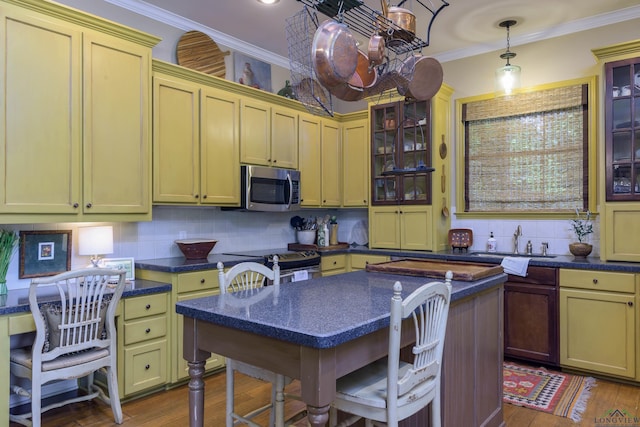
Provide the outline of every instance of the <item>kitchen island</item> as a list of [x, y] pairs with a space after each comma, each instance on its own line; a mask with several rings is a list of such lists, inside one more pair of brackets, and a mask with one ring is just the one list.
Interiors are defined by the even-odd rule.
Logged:
[[[399, 280], [403, 287], [403, 297], [433, 279], [400, 275], [361, 271], [282, 285], [277, 293], [266, 288], [266, 299], [247, 301], [244, 307], [228, 303], [228, 296], [217, 295], [176, 303], [176, 313], [184, 315], [184, 358], [189, 362], [190, 426], [202, 426], [204, 417], [204, 362], [212, 352], [253, 364], [301, 380], [301, 398], [307, 403], [309, 424], [316, 427], [327, 425], [329, 406], [335, 394], [335, 379], [386, 355], [390, 306], [393, 284]], [[502, 286], [507, 276], [503, 273], [471, 282], [452, 281], [453, 292], [446, 337], [442, 375], [443, 398], [442, 403], [443, 425], [458, 426], [503, 426], [502, 397], [502, 329], [503, 307]], [[404, 426], [428, 426], [426, 410], [400, 424]], [[402, 344], [409, 345], [413, 340], [411, 328], [406, 328]]]

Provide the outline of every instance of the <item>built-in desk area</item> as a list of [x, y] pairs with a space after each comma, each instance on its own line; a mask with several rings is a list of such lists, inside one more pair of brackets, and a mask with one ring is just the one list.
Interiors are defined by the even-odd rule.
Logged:
[[[27, 333], [34, 331], [35, 327], [29, 305], [28, 296], [28, 289], [9, 290], [7, 295], [0, 296], [0, 378], [5, 379], [4, 386], [0, 388], [0, 415], [0, 427], [5, 427], [9, 425], [8, 415], [9, 409], [9, 360], [11, 336]], [[136, 280], [126, 285], [118, 311], [119, 317], [123, 317], [122, 308], [125, 301], [140, 297], [147, 299], [167, 294], [172, 289], [170, 284], [147, 280]], [[124, 370], [119, 367], [119, 387], [124, 387]], [[166, 313], [169, 308], [165, 301], [165, 306], [157, 309]], [[121, 360], [124, 364], [124, 357], [120, 358], [120, 353], [123, 349], [119, 342], [119, 365]], [[47, 298], [47, 294], [43, 294], [43, 300]]]

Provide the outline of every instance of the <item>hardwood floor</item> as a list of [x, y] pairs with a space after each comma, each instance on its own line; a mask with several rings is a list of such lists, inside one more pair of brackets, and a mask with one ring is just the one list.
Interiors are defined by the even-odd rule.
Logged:
[[[630, 417], [640, 417], [640, 387], [597, 379], [597, 385], [593, 389], [581, 422], [577, 424], [569, 419], [507, 404], [503, 407], [506, 427], [555, 427], [594, 426], [596, 418], [602, 417], [606, 412], [612, 409], [625, 410]], [[186, 384], [168, 391], [131, 401], [123, 404], [124, 421], [122, 426], [131, 427], [188, 426], [188, 392]], [[75, 404], [49, 411], [43, 415], [43, 427], [81, 427], [115, 426], [110, 407], [102, 403], [93, 401]], [[221, 427], [225, 425], [225, 374], [222, 372], [206, 377], [205, 402], [205, 427]], [[238, 374], [236, 384], [236, 402], [248, 409], [268, 402], [270, 389], [268, 384]], [[304, 408], [301, 402], [288, 400], [285, 409], [287, 417]], [[293, 393], [297, 393], [297, 383], [293, 382], [286, 390]], [[268, 414], [264, 414], [258, 421], [266, 425]], [[640, 423], [627, 424], [627, 427], [640, 425]], [[17, 427], [18, 424], [11, 423], [11, 427]], [[448, 427], [466, 427], [464, 426], [444, 426]]]

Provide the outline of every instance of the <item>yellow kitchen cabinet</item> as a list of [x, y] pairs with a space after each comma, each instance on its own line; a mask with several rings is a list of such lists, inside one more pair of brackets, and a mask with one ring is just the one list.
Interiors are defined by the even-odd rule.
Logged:
[[301, 176], [301, 205], [304, 207], [319, 207], [321, 204], [321, 184], [322, 172], [320, 159], [321, 157], [321, 118], [310, 114], [301, 113], [299, 116], [299, 123], [298, 127], [299, 135], [299, 168]]
[[0, 214], [4, 223], [62, 221], [149, 220], [151, 216], [151, 143], [150, 139], [151, 49], [159, 39], [51, 2], [30, 2], [28, 11], [20, 1], [5, 0], [0, 3], [0, 30], [6, 39], [0, 47], [1, 67], [0, 92], [3, 96], [0, 109], [5, 128], [0, 135], [0, 155], [5, 168], [0, 177]]
[[285, 107], [273, 106], [269, 103], [244, 96], [241, 100], [240, 141], [240, 161], [243, 163], [294, 169], [298, 169], [298, 113]]
[[633, 379], [639, 377], [636, 373], [637, 355], [637, 319], [635, 274], [629, 273], [560, 269], [560, 362], [562, 366], [592, 371], [598, 373]]
[[169, 338], [169, 297], [166, 293], [127, 298], [121, 300], [122, 310], [121, 315], [117, 317], [118, 339], [118, 382], [120, 395], [124, 398], [152, 390], [165, 385], [168, 381], [169, 363], [169, 350], [168, 346]]
[[345, 273], [347, 272], [347, 254], [336, 254], [334, 255], [322, 255], [321, 258], [321, 265], [320, 263], [321, 274], [323, 277], [328, 276]]
[[369, 198], [369, 143], [368, 120], [366, 118], [349, 121], [343, 123], [343, 139], [342, 144], [343, 155], [342, 172], [343, 170], [342, 181], [343, 185], [342, 198], [342, 207], [367, 207]]
[[349, 271], [353, 271], [364, 270], [368, 264], [375, 264], [389, 261], [391, 257], [383, 255], [361, 254], [349, 254]]
[[[219, 294], [218, 272], [214, 269], [180, 273], [172, 273], [137, 269], [135, 277], [172, 284], [170, 307], [175, 307], [176, 302]], [[189, 377], [187, 364], [183, 357], [183, 316], [177, 314], [174, 310], [170, 310], [170, 343], [169, 347], [170, 359], [170, 382], [175, 383]], [[218, 369], [224, 366], [224, 357], [213, 353], [205, 365], [205, 369], [210, 370]]]
[[604, 241], [604, 258], [601, 253], [601, 258], [609, 260], [636, 262], [640, 262], [640, 202], [617, 202], [615, 203], [606, 203], [604, 207], [605, 216], [604, 229], [601, 235], [601, 241]]
[[322, 200], [322, 207], [340, 207], [341, 203], [342, 185], [341, 180], [342, 172], [342, 148], [341, 127], [337, 122], [325, 119], [322, 122], [321, 166], [322, 166], [321, 188]]
[[154, 60], [154, 86], [153, 203], [180, 203], [230, 206], [239, 205], [240, 199], [239, 128], [239, 98], [228, 92], [205, 85], [202, 77], [192, 71]]
[[378, 248], [412, 250], [432, 250], [431, 228], [432, 224], [432, 207], [424, 205], [398, 205], [394, 206], [372, 206], [369, 210], [370, 237], [369, 248]]

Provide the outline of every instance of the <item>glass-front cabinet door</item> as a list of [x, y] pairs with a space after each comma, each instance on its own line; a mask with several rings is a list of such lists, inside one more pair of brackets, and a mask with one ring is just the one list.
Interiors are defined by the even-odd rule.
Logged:
[[605, 66], [606, 80], [605, 107], [606, 159], [605, 163], [606, 175], [606, 201], [635, 201], [640, 200], [640, 58], [636, 58], [608, 63]]
[[372, 205], [399, 204], [431, 204], [431, 184], [432, 160], [430, 114], [430, 101], [415, 101], [413, 102], [396, 102], [372, 107], [371, 115], [372, 155]]

